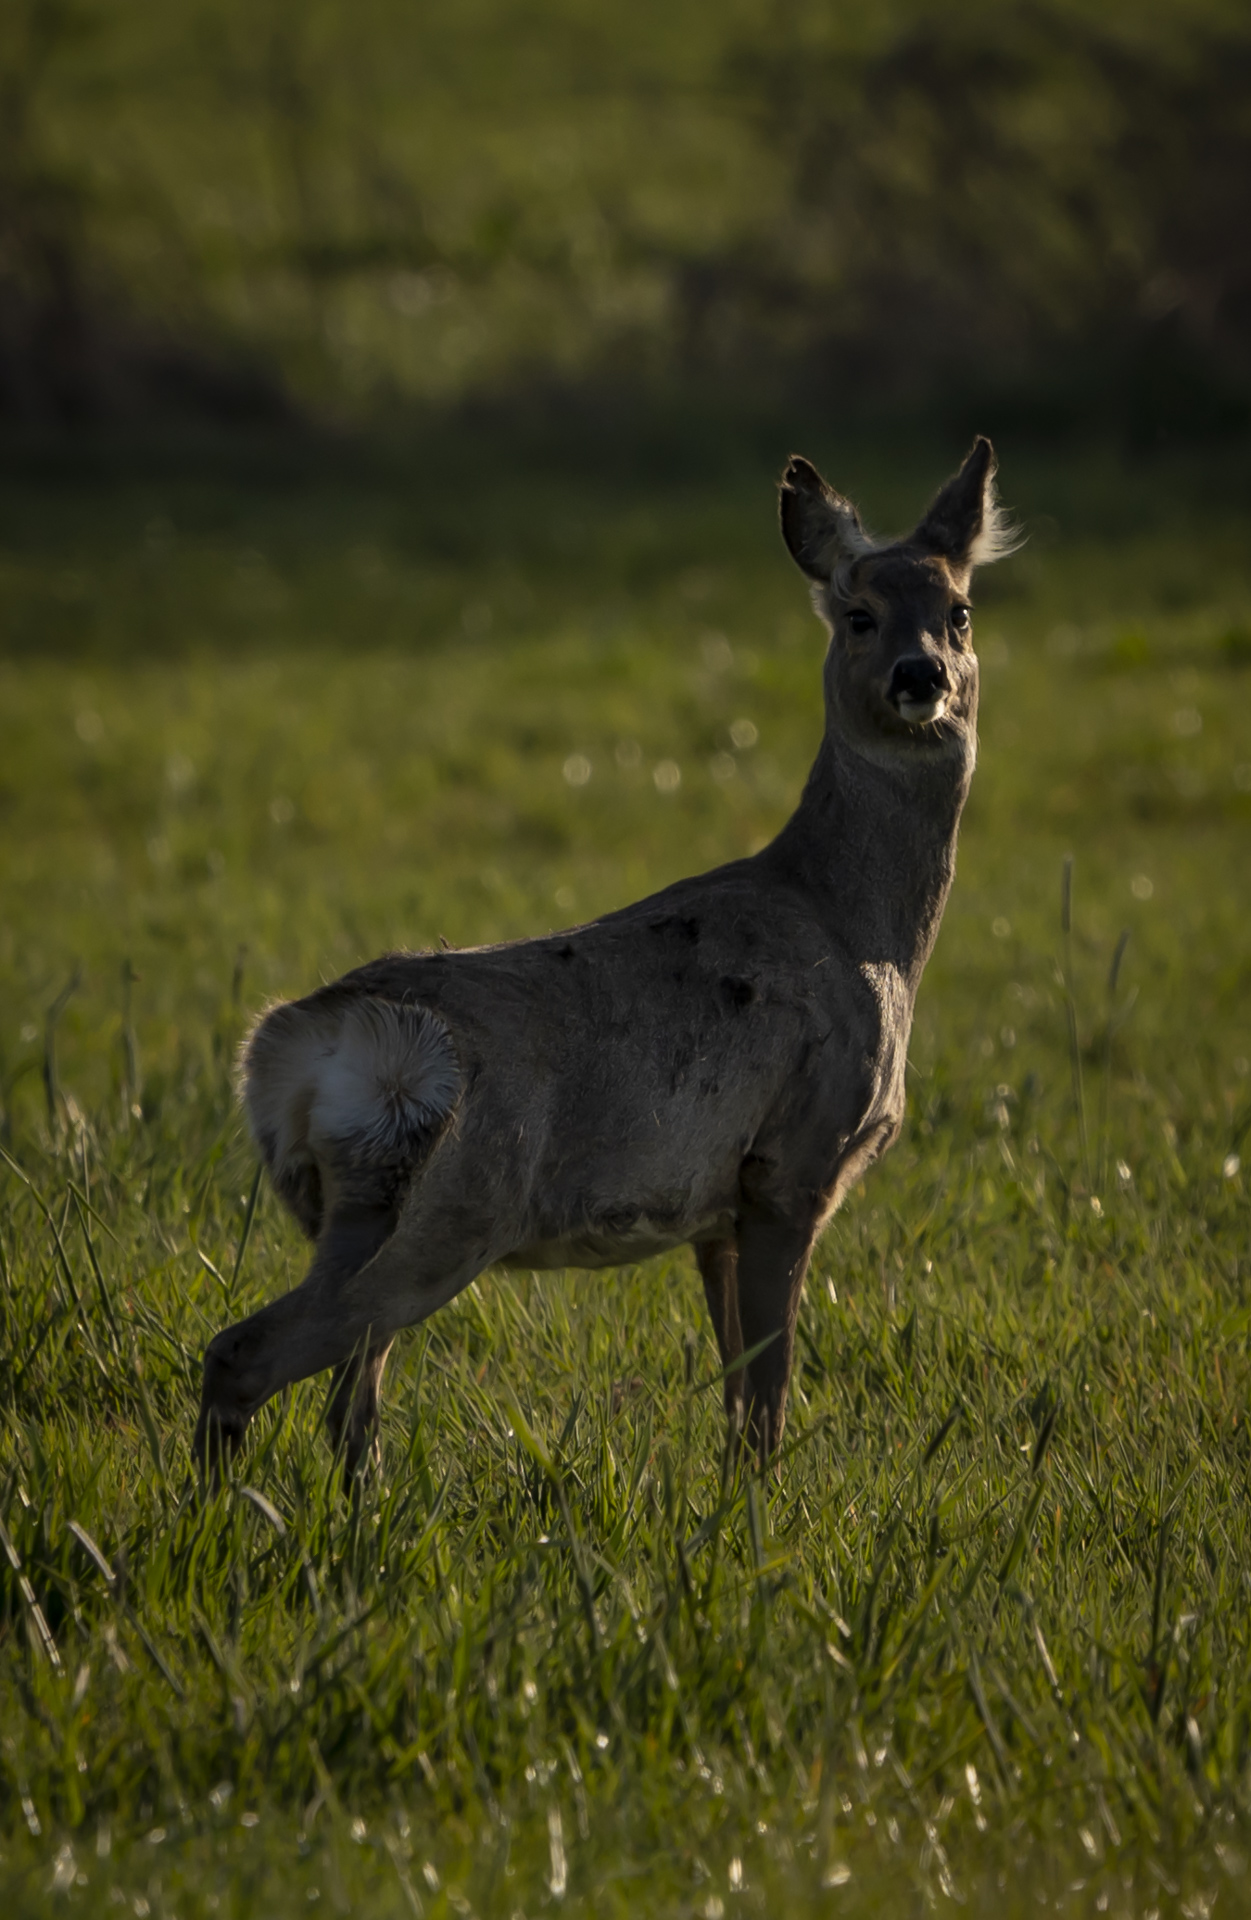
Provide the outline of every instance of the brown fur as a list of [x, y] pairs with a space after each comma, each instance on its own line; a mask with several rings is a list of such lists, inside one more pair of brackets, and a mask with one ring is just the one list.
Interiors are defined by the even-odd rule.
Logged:
[[878, 545], [806, 461], [792, 459], [781, 484], [782, 531], [832, 635], [825, 668], [826, 733], [797, 811], [769, 847], [565, 934], [487, 949], [386, 956], [263, 1018], [244, 1056], [245, 1100], [277, 1187], [318, 1243], [303, 1285], [218, 1336], [208, 1349], [196, 1449], [207, 1460], [240, 1438], [252, 1413], [283, 1385], [329, 1367], [337, 1370], [329, 1418], [352, 1466], [372, 1450], [382, 1364], [395, 1333], [424, 1319], [490, 1265], [602, 1266], [693, 1243], [724, 1367], [760, 1346], [748, 1366], [727, 1372], [727, 1413], [764, 1455], [781, 1441], [799, 1300], [813, 1240], [846, 1192], [899, 1132], [912, 1007], [953, 876], [957, 827], [975, 762], [978, 676], [964, 609], [973, 566], [1008, 546], [993, 500], [993, 452], [982, 439], [908, 538]]

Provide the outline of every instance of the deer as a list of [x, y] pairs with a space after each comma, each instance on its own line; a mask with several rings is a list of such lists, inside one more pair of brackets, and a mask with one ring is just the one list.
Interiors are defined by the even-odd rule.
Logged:
[[315, 1245], [303, 1283], [216, 1335], [207, 1348], [194, 1455], [215, 1476], [258, 1409], [284, 1386], [332, 1369], [325, 1420], [348, 1476], [378, 1460], [379, 1389], [389, 1347], [491, 1268], [604, 1268], [692, 1245], [718, 1347], [730, 1443], [775, 1466], [783, 1437], [800, 1299], [814, 1243], [842, 1200], [900, 1133], [913, 1006], [953, 880], [958, 826], [975, 766], [978, 682], [969, 593], [974, 572], [1020, 544], [996, 499], [994, 449], [982, 436], [908, 536], [880, 543], [806, 458], [791, 456], [778, 487], [781, 532], [826, 630], [823, 737], [795, 812], [767, 846], [565, 932], [479, 948], [390, 953], [261, 1016], [241, 1050], [240, 1090], [253, 1137], [277, 1194]]

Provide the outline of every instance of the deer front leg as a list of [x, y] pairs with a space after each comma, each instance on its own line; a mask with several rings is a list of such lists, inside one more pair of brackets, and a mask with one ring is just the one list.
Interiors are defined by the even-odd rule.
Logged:
[[[695, 1251], [723, 1369], [728, 1369], [741, 1359], [743, 1342], [739, 1318], [737, 1274], [737, 1251], [734, 1241], [726, 1240], [696, 1243]], [[724, 1376], [724, 1404], [731, 1438], [741, 1433], [743, 1425], [745, 1385], [744, 1369], [740, 1366]]]
[[743, 1350], [768, 1342], [746, 1366], [746, 1441], [764, 1464], [779, 1449], [784, 1428], [787, 1393], [793, 1358], [796, 1320], [813, 1237], [811, 1222], [799, 1224], [760, 1212], [745, 1212], [740, 1219], [737, 1244], [737, 1300]]
[[378, 1433], [379, 1394], [382, 1374], [392, 1341], [387, 1340], [370, 1344], [363, 1354], [341, 1363], [335, 1368], [325, 1416], [332, 1444], [336, 1452], [342, 1447], [345, 1477], [349, 1478], [368, 1464], [378, 1465], [381, 1457]]

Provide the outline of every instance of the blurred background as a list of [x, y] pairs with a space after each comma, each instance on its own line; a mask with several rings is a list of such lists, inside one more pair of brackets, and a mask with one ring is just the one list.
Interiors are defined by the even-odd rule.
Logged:
[[[365, 1866], [421, 1911], [382, 1826], [408, 1804], [436, 1915], [462, 1878], [481, 1913], [552, 1911], [563, 1779], [571, 1911], [722, 1914], [709, 1871], [730, 1856], [729, 1911], [909, 1913], [953, 1890], [941, 1842], [987, 1826], [1015, 1880], [967, 1909], [1017, 1914], [1049, 1885], [1069, 1911], [1175, 1911], [1201, 1915], [1247, 1865], [1246, 1469], [1251, 1340], [1251, 6], [1237, 0], [0, 0], [0, 1504], [7, 1519], [0, 1596], [0, 1897], [36, 1861], [10, 1912], [45, 1915], [76, 1874], [146, 1913], [285, 1913], [312, 1872], [341, 1911]], [[485, 944], [569, 926], [769, 842], [796, 803], [821, 734], [823, 633], [776, 530], [776, 478], [790, 450], [809, 454], [883, 535], [910, 527], [979, 431], [993, 435], [1023, 550], [976, 579], [980, 749], [950, 906], [917, 1003], [901, 1141], [830, 1226], [807, 1292], [780, 1553], [721, 1524], [711, 1334], [688, 1255], [610, 1278], [484, 1279], [402, 1345], [389, 1371], [384, 1526], [331, 1519], [312, 1452], [321, 1384], [284, 1399], [246, 1471], [275, 1498], [202, 1532], [180, 1492], [205, 1342], [304, 1273], [308, 1251], [258, 1172], [233, 1093], [233, 1061], [254, 1014], [390, 947]], [[850, 1779], [876, 1835], [827, 1872]], [[20, 1554], [76, 1681], [43, 1665]], [[566, 1471], [598, 1586], [559, 1547]], [[510, 1425], [514, 1394], [561, 1468], [541, 1476]], [[323, 1639], [305, 1667], [297, 1604], [306, 1577]], [[337, 1851], [301, 1863], [318, 1806]], [[1180, 1868], [1189, 1835], [1222, 1865]]]
[[394, 422], [397, 409], [482, 404], [633, 412], [644, 399], [770, 413], [794, 400], [841, 413], [993, 404], [997, 420], [1051, 430], [1113, 425], [1137, 446], [1246, 428], [1251, 372], [1251, 14], [1226, 0], [656, 0], [606, 7], [570, 0], [166, 0], [9, 0], [0, 19], [0, 417], [9, 428], [145, 420]]
[[1156, 1049], [1172, 1034], [1181, 1077], [1210, 1078], [1181, 1014], [1244, 1059], [1251, 759], [1243, 716], [1251, 647], [1251, 15], [1243, 0], [842, 0], [457, 0], [6, 0], [0, 24], [0, 990], [0, 1133], [54, 1122], [51, 1008], [65, 1085], [148, 1114], [201, 1073], [227, 1126], [229, 1039], [251, 1008], [392, 946], [507, 939], [592, 916], [682, 874], [764, 845], [796, 802], [820, 731], [820, 633], [775, 529], [774, 481], [789, 450], [810, 454], [883, 534], [910, 526], [979, 430], [993, 434], [1025, 549], [977, 581], [983, 744], [949, 922], [923, 997], [916, 1047], [984, 1099], [1031, 1074], [1064, 1106], [1069, 1069], [1052, 1061], [1056, 897], [1062, 857], [1076, 854], [1083, 934], [1097, 976], [1125, 923], [1158, 981], [1134, 1017]]

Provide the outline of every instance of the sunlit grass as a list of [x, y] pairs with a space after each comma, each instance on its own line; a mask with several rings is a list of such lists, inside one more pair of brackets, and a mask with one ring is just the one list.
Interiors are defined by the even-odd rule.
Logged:
[[[187, 1452], [203, 1344], [220, 1325], [300, 1278], [306, 1249], [254, 1176], [229, 1089], [232, 1056], [250, 1010], [391, 944], [504, 938], [571, 921], [759, 842], [793, 804], [817, 736], [819, 637], [770, 534], [767, 474], [710, 493], [632, 494], [499, 482], [487, 550], [445, 557], [438, 503], [398, 560], [408, 492], [311, 489], [305, 515], [267, 490], [132, 482], [107, 497], [25, 494], [0, 569], [16, 642], [0, 669], [3, 793], [0, 1561], [0, 1875], [13, 1911], [281, 1912], [733, 1914], [1032, 1909], [1199, 1913], [1241, 1900], [1251, 1694], [1246, 1412], [1251, 1365], [1244, 1143], [1251, 1116], [1245, 666], [1236, 639], [1251, 596], [1220, 525], [1123, 537], [1037, 546], [982, 595], [983, 751], [951, 911], [921, 999], [905, 1137], [828, 1232], [807, 1290], [784, 1471], [768, 1484], [725, 1470], [713, 1347], [687, 1255], [619, 1273], [485, 1279], [398, 1348], [387, 1379], [383, 1472], [352, 1505], [334, 1483], [313, 1381], [261, 1417], [233, 1482], [203, 1502]], [[1067, 968], [1060, 924], [1061, 855], [1076, 854], [1075, 947]], [[239, 553], [269, 598], [237, 612]], [[581, 543], [544, 557], [540, 529], [574, 523]], [[1123, 927], [1131, 934], [1114, 992], [1107, 975]], [[1209, 584], [1178, 609], [1180, 574]], [[919, 505], [936, 472], [896, 489]]]

